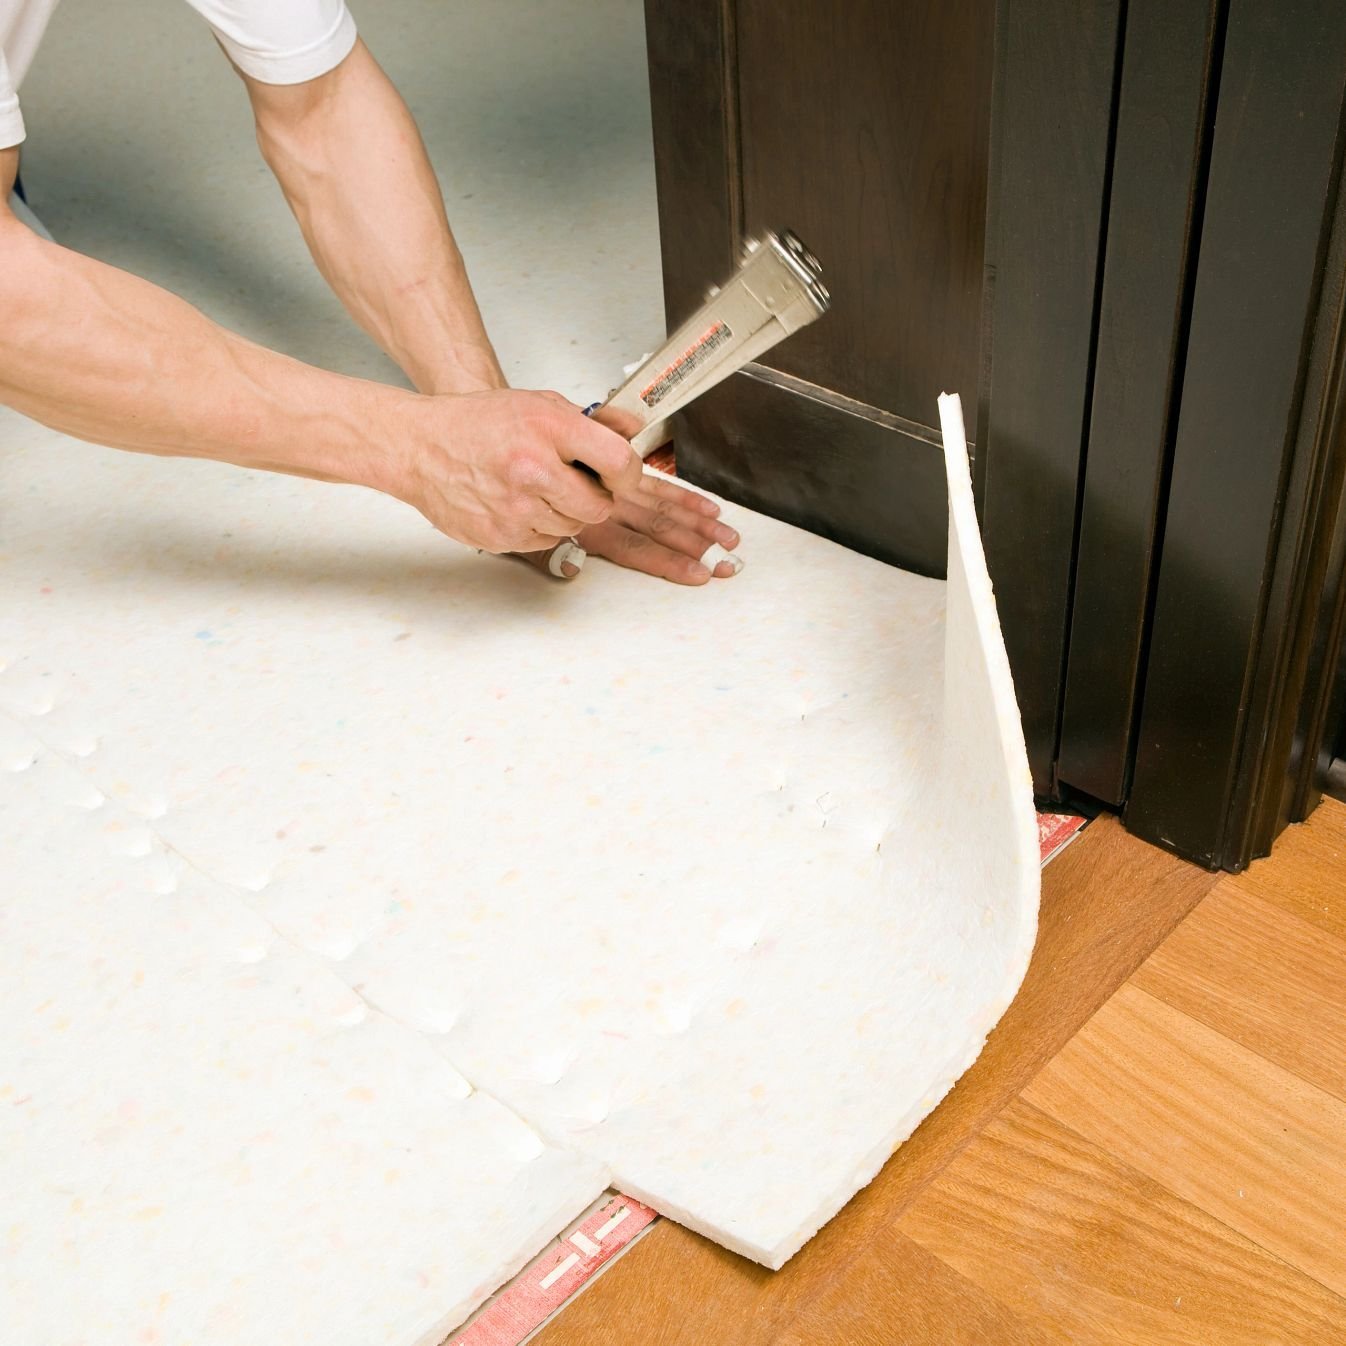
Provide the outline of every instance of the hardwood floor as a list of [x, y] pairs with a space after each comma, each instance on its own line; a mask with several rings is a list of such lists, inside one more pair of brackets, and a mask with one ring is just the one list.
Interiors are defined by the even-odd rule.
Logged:
[[1096, 823], [1044, 872], [1041, 934], [1025, 986], [973, 1069], [861, 1194], [781, 1271], [769, 1274], [665, 1220], [539, 1334], [540, 1346], [595, 1346], [607, 1342], [944, 1346], [1036, 1346], [1040, 1343], [1326, 1344], [1346, 1337], [1346, 805], [1327, 800], [1309, 823], [1284, 835], [1274, 856], [1236, 877], [1207, 874], [1138, 842], [1109, 819]]

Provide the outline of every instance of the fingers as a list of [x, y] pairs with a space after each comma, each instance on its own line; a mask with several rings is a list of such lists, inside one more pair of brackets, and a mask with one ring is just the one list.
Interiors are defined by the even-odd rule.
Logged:
[[[631, 491], [638, 487], [642, 474], [640, 459], [621, 436], [583, 416], [579, 409], [558, 394], [545, 391], [535, 395], [553, 405], [542, 425], [558, 460], [557, 471], [547, 471], [543, 496], [552, 507], [584, 525], [601, 522], [609, 516], [614, 493]], [[566, 470], [573, 466], [584, 466], [589, 472]]]
[[573, 536], [595, 520], [578, 518], [558, 509], [546, 500], [539, 502], [539, 507], [532, 521], [534, 528], [540, 533], [561, 538]]
[[508, 550], [525, 555], [540, 553], [548, 554], [560, 544], [571, 540], [570, 535], [560, 536], [538, 532], [534, 532], [524, 536], [520, 542]]
[[640, 419], [631, 413], [605, 406], [594, 412], [591, 419], [611, 429], [628, 440], [634, 438], [642, 428]]
[[641, 500], [620, 500], [616, 503], [610, 520], [651, 536], [664, 545], [699, 559], [713, 543], [728, 551], [739, 545], [740, 537], [735, 529], [713, 517], [688, 511], [670, 499], [655, 499], [651, 505]]
[[575, 578], [580, 572], [587, 552], [573, 540], [567, 539], [546, 550], [512, 554], [538, 570], [559, 579], [569, 580]]
[[725, 558], [722, 550], [718, 558], [714, 551], [709, 552], [705, 562], [699, 556], [705, 548], [704, 538], [691, 543], [697, 550], [689, 552], [666, 544], [663, 538], [657, 539], [613, 520], [585, 531], [583, 542], [588, 551], [622, 566], [684, 585], [699, 586], [708, 582], [713, 575], [718, 578], [729, 578], [743, 569], [737, 557]]
[[555, 511], [578, 521], [579, 527], [602, 522], [608, 518], [613, 508], [613, 499], [610, 493], [596, 480], [567, 466], [559, 466], [547, 484], [545, 495], [546, 503]]
[[643, 472], [641, 461], [624, 437], [577, 412], [572, 419], [568, 418], [561, 424], [557, 447], [562, 459], [569, 463], [582, 463], [596, 472], [610, 492], [631, 494], [639, 488]]
[[601, 556], [617, 564], [683, 585], [698, 586], [706, 584], [711, 578], [711, 571], [693, 556], [670, 548], [648, 536], [613, 522], [608, 522], [589, 529], [584, 538], [585, 547], [592, 554]]
[[718, 544], [712, 544], [699, 558], [701, 564], [710, 569], [716, 578], [729, 578], [742, 572], [744, 564], [741, 558], [733, 554]]
[[716, 518], [721, 511], [719, 503], [697, 492], [691, 490], [666, 477], [643, 473], [639, 494], [650, 497], [649, 503], [656, 500], [668, 501], [694, 513]]

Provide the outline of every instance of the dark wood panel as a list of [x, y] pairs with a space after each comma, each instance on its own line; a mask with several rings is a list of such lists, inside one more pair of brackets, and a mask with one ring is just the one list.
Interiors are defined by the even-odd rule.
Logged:
[[1253, 707], [1273, 722], [1263, 754], [1264, 763], [1234, 797], [1237, 811], [1240, 793], [1258, 796], [1249, 813], [1249, 837], [1239, 847], [1250, 854], [1265, 854], [1273, 837], [1288, 823], [1302, 821], [1321, 801], [1321, 781], [1330, 762], [1334, 734], [1330, 729], [1346, 608], [1346, 197], [1337, 182], [1335, 216], [1318, 299], [1288, 493], [1289, 500], [1275, 568], [1292, 583], [1278, 586], [1288, 600], [1288, 610], [1270, 603], [1271, 626], [1281, 626], [1281, 656], [1269, 668], [1265, 657], [1254, 679]]
[[1296, 533], [1303, 525], [1313, 474], [1300, 438], [1305, 372], [1318, 302], [1329, 211], [1335, 190], [1346, 56], [1346, 7], [1337, 0], [1233, 0], [1230, 10], [1195, 293], [1128, 826], [1205, 864], [1239, 867], [1251, 857], [1252, 790], [1261, 776], [1294, 610]]
[[1056, 792], [1055, 767], [1084, 435], [1089, 413], [1090, 375], [1102, 223], [1105, 213], [1120, 0], [1086, 0], [1065, 6], [1052, 0], [1001, 0], [997, 22], [986, 270], [983, 403], [975, 471], [984, 540], [1019, 701], [1035, 786], [1044, 796]]
[[825, 322], [805, 330], [766, 357], [765, 364], [922, 425], [937, 425], [936, 397], [944, 390], [961, 392], [974, 439], [994, 4], [989, 0], [894, 4], [891, 0], [849, 0], [843, 5], [819, 5], [816, 0], [739, 0], [735, 7], [744, 220], [747, 230], [788, 227], [798, 232], [822, 261], [834, 305]]
[[731, 272], [737, 258], [740, 209], [736, 78], [731, 0], [682, 0], [675, 5], [646, 0], [645, 11], [653, 138], [667, 325], [671, 331], [700, 304], [708, 286], [719, 282]]
[[772, 370], [752, 366], [702, 397], [677, 419], [676, 447], [680, 475], [732, 499], [909, 570], [943, 576], [947, 546], [947, 489], [943, 454], [933, 433]]
[[673, 7], [648, 1], [646, 9], [667, 317], [677, 323], [729, 269], [745, 233], [788, 226], [801, 234], [822, 259], [834, 303], [827, 316], [768, 353], [767, 367], [734, 379], [696, 405], [677, 428], [680, 469], [689, 479], [881, 558], [927, 573], [943, 573], [947, 505], [940, 455], [930, 444], [940, 391], [961, 391], [971, 429], [978, 371], [979, 283], [984, 223], [992, 0], [958, 0], [946, 6], [893, 4], [878, 0], [828, 7], [797, 0], [691, 0]]
[[1171, 453], [1175, 395], [1181, 377], [1194, 239], [1199, 232], [1210, 110], [1208, 96], [1216, 40], [1222, 27], [1223, 0], [1173, 5], [1170, 0], [1128, 0], [1098, 330], [1058, 765], [1060, 780], [1113, 806], [1123, 802], [1128, 779], [1148, 611]]

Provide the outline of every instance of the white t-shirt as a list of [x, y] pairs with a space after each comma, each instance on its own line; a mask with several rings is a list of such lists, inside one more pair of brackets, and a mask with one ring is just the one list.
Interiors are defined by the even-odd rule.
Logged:
[[[232, 61], [244, 73], [264, 83], [295, 85], [331, 71], [350, 51], [356, 39], [356, 28], [343, 0], [187, 0], [209, 24]], [[17, 92], [58, 0], [0, 0], [0, 149], [18, 145], [26, 135]]]

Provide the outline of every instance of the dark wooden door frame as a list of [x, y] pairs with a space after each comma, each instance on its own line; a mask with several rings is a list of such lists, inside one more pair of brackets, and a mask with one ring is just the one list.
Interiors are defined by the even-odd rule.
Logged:
[[1346, 10], [1335, 0], [1096, 0], [1080, 6], [1001, 0], [998, 19], [978, 492], [985, 540], [1024, 718], [1036, 786], [1045, 797], [1119, 804], [1132, 831], [1206, 865], [1239, 870], [1316, 802], [1346, 601], [1343, 490], [1343, 230], [1338, 196], [1346, 73]]
[[1224, 25], [1224, 0], [1175, 4], [1170, 0], [1128, 0], [1125, 10], [1096, 342], [1056, 774], [1058, 781], [1117, 808], [1129, 795], [1150, 612], [1157, 575], [1205, 191], [1213, 107], [1217, 96]]
[[1321, 689], [1307, 685], [1318, 601], [1340, 499], [1338, 444], [1329, 433], [1341, 353], [1341, 235], [1338, 197], [1346, 84], [1346, 8], [1336, 0], [1233, 0], [1229, 7], [1194, 294], [1131, 792], [1124, 815], [1128, 828], [1206, 865], [1237, 869], [1268, 850], [1275, 833], [1310, 801], [1293, 779], [1303, 774], [1294, 740], [1303, 704], [1321, 699]]
[[1018, 696], [1035, 788], [1046, 799], [1061, 795], [1057, 769], [1083, 473], [1090, 414], [1104, 228], [1107, 219], [1122, 15], [1122, 0], [1087, 0], [1065, 5], [1052, 0], [1001, 0], [997, 7], [978, 444], [974, 459], [974, 483], [986, 552]]

